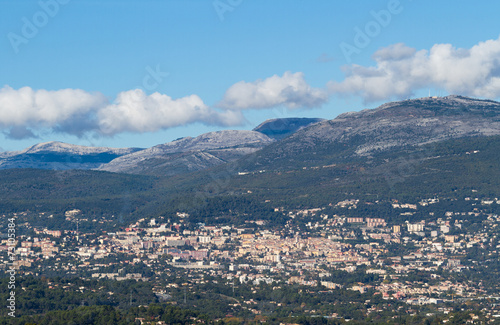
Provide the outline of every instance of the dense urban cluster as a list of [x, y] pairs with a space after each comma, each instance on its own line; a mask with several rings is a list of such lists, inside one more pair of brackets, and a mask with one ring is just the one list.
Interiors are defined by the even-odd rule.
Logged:
[[[482, 307], [484, 315], [491, 321], [497, 320], [500, 315], [496, 302], [500, 296], [500, 287], [496, 280], [500, 248], [498, 228], [500, 216], [488, 212], [489, 207], [500, 204], [498, 199], [479, 199], [471, 197], [465, 199], [475, 207], [470, 211], [446, 211], [442, 215], [432, 212], [423, 220], [417, 221], [413, 216], [420, 208], [439, 203], [439, 199], [433, 198], [414, 203], [390, 202], [391, 208], [407, 221], [395, 223], [381, 216], [352, 216], [361, 203], [357, 198], [328, 205], [328, 210], [336, 213], [326, 214], [326, 207], [288, 211], [282, 207], [276, 207], [275, 211], [285, 214], [289, 220], [280, 230], [266, 227], [267, 222], [254, 215], [240, 225], [221, 225], [191, 224], [189, 214], [180, 212], [170, 217], [145, 218], [115, 231], [90, 231], [38, 228], [21, 222], [29, 213], [16, 214], [17, 227], [25, 229], [16, 237], [15, 264], [20, 276], [72, 276], [84, 279], [123, 281], [131, 280], [150, 282], [155, 295], [163, 301], [173, 303], [192, 298], [205, 285], [210, 282], [226, 287], [235, 300], [229, 305], [235, 313], [242, 310], [258, 316], [265, 312], [253, 298], [233, 294], [246, 285], [255, 294], [263, 285], [274, 288], [295, 287], [307, 293], [334, 292], [349, 292], [396, 304], [408, 314], [416, 313], [412, 306], [434, 306], [433, 310], [444, 315], [454, 310], [453, 305], [487, 300], [494, 303]], [[325, 308], [318, 310], [304, 304], [301, 313], [339, 319], [346, 316]], [[65, 217], [68, 221], [103, 223], [103, 220], [86, 220], [80, 209], [65, 211]], [[365, 317], [381, 312], [369, 299], [365, 299], [363, 312]], [[7, 238], [0, 247], [4, 268], [9, 264]], [[483, 274], [490, 267], [493, 280], [486, 276], [471, 277], [470, 274]], [[279, 301], [267, 301], [278, 308], [287, 304]], [[37, 217], [52, 218], [42, 213]]]

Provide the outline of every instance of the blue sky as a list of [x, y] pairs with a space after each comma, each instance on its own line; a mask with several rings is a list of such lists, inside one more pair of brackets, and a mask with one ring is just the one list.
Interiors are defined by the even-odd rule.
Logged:
[[222, 129], [251, 129], [266, 119], [284, 117], [319, 117], [331, 119], [344, 112], [374, 107], [391, 100], [426, 96], [430, 89], [433, 94], [455, 94], [496, 99], [500, 99], [500, 23], [497, 16], [500, 5], [495, 2], [402, 0], [367, 1], [197, 0], [122, 0], [118, 1], [48, 0], [0, 1], [0, 150], [19, 150], [38, 142], [59, 141], [85, 145], [120, 147], [147, 147], [179, 138]]

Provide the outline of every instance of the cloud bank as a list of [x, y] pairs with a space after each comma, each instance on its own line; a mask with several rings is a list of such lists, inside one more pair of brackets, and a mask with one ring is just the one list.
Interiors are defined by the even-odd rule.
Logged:
[[372, 56], [377, 65], [368, 67], [353, 64], [345, 67], [345, 79], [340, 82], [329, 82], [328, 87], [330, 93], [339, 95], [360, 96], [367, 102], [386, 100], [393, 98], [405, 98], [413, 95], [415, 91], [431, 87], [445, 90], [449, 93], [477, 97], [496, 98], [500, 97], [500, 38], [481, 42], [469, 49], [456, 48], [449, 44], [436, 44], [429, 50], [417, 50], [400, 43], [379, 50]]
[[197, 122], [209, 125], [218, 125], [227, 126], [240, 124], [243, 119], [241, 112], [228, 110], [220, 112], [208, 107], [196, 94], [176, 99], [160, 93], [155, 93], [148, 95], [141, 89], [132, 90], [119, 93], [115, 101], [111, 103], [102, 93], [91, 93], [78, 89], [67, 89], [54, 91], [40, 90], [34, 90], [29, 87], [24, 87], [17, 90], [5, 85], [0, 91], [0, 127], [7, 138], [14, 139], [37, 138], [36, 131], [47, 130], [79, 136], [89, 133], [99, 135], [110, 136], [124, 132], [144, 133]]
[[148, 95], [141, 88], [120, 92], [112, 103], [102, 93], [91, 93], [78, 89], [66, 89], [54, 91], [36, 90], [26, 87], [17, 90], [7, 86], [0, 89], [0, 128], [7, 138], [14, 139], [37, 138], [36, 132], [44, 130], [80, 136], [89, 133], [99, 136], [111, 136], [124, 132], [138, 133], [153, 132], [174, 127], [197, 123], [202, 123], [208, 125], [227, 126], [241, 125], [244, 120], [242, 110], [268, 108], [279, 106], [285, 106], [289, 108], [304, 108], [317, 107], [327, 101], [328, 95], [325, 89], [313, 88], [307, 84], [302, 73], [285, 72], [282, 77], [275, 75], [266, 79], [253, 82], [238, 82], [228, 89], [219, 105], [220, 110], [207, 106], [199, 96], [195, 95], [174, 99], [167, 95], [156, 92]]
[[99, 127], [102, 133], [107, 134], [114, 134], [125, 131], [141, 133], [146, 132], [152, 132], [181, 125], [199, 122], [212, 125], [235, 125], [241, 122], [241, 115], [236, 112], [227, 111], [223, 112], [219, 112], [215, 111], [204, 104], [200, 97], [193, 95], [177, 99], [173, 99], [166, 95], [157, 92], [147, 96], [143, 90], [138, 89], [119, 93], [115, 103], [106, 107], [98, 112]]
[[50, 128], [71, 134], [80, 135], [83, 130], [73, 125], [77, 121], [83, 122], [91, 127], [95, 126], [95, 111], [107, 103], [105, 96], [99, 93], [91, 93], [76, 89], [66, 89], [54, 91], [42, 90], [34, 90], [29, 87], [24, 87], [17, 90], [5, 85], [0, 91], [0, 127], [4, 129], [4, 134], [9, 138], [13, 139], [32, 138], [37, 136], [30, 129], [37, 129]]
[[303, 73], [299, 72], [296, 73], [286, 72], [282, 76], [274, 75], [266, 79], [249, 82], [241, 81], [231, 86], [226, 92], [222, 100], [217, 106], [229, 109], [259, 109], [270, 108], [282, 105], [292, 109], [301, 108], [311, 108], [320, 106], [328, 100], [328, 95], [325, 90], [311, 87], [304, 79]]

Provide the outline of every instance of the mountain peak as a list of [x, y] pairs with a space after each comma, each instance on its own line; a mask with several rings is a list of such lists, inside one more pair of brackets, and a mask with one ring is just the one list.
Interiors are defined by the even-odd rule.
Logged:
[[55, 141], [48, 141], [50, 142], [45, 142], [36, 144], [24, 150], [23, 149], [23, 153], [33, 153], [43, 151], [55, 151], [59, 152], [68, 150], [72, 148], [77, 147], [76, 145], [68, 144], [63, 142]]
[[136, 150], [132, 148], [118, 148], [98, 147], [78, 145], [75, 145], [57, 141], [51, 141], [49, 142], [39, 143], [32, 146], [20, 152], [20, 153], [25, 154], [32, 154], [42, 152], [50, 152], [65, 153], [82, 155], [89, 154], [109, 153], [120, 154], [124, 154], [132, 152]]
[[279, 140], [288, 136], [303, 128], [304, 128], [312, 124], [324, 121], [324, 119], [318, 118], [278, 118], [266, 120], [262, 123], [252, 130], [264, 134], [269, 137], [274, 139]]
[[410, 105], [423, 104], [431, 106], [437, 105], [441, 105], [449, 107], [463, 106], [486, 107], [500, 107], [500, 103], [492, 100], [486, 99], [481, 99], [468, 97], [460, 95], [450, 95], [442, 97], [436, 96], [418, 98], [386, 103], [378, 107], [381, 108], [395, 107], [405, 105]]
[[192, 137], [187, 137], [153, 147], [154, 148], [159, 148], [163, 151], [168, 153], [198, 150], [203, 150], [216, 149], [236, 146], [244, 144], [247, 145], [253, 143], [269, 143], [273, 141], [270, 138], [263, 134], [258, 132], [245, 130], [223, 130], [219, 131], [216, 131], [205, 133], [194, 138]]
[[[341, 152], [344, 157], [358, 156], [365, 156], [384, 151], [415, 146], [446, 140], [466, 137], [489, 136], [500, 135], [500, 103], [492, 100], [478, 99], [455, 95], [443, 97], [430, 97], [406, 100], [384, 104], [376, 108], [341, 114], [335, 119], [321, 122], [299, 131], [288, 138], [274, 145], [271, 150], [279, 156], [275, 161], [284, 164], [289, 160], [298, 160], [301, 154], [305, 160], [312, 159], [318, 150], [317, 143], [323, 148], [335, 148]], [[274, 161], [272, 157], [268, 160]]]
[[403, 100], [386, 103], [374, 109], [365, 109], [358, 112], [348, 112], [339, 115], [336, 119], [357, 119], [369, 116], [373, 118], [378, 117], [386, 117], [386, 118], [399, 116], [400, 118], [413, 117], [427, 118], [439, 116], [464, 115], [470, 114], [474, 115], [493, 116], [500, 115], [500, 103], [492, 100], [472, 98], [459, 95], [450, 95], [443, 97], [437, 97], [437, 96]]
[[159, 145], [127, 155], [122, 156], [100, 167], [99, 169], [114, 172], [145, 173], [154, 173], [171, 175], [203, 169], [221, 164], [226, 162], [233, 161], [247, 154], [254, 152], [263, 147], [274, 142], [274, 140], [261, 133], [255, 131], [241, 130], [224, 130], [206, 133], [195, 137], [187, 137], [175, 140], [171, 142]]
[[103, 164], [108, 162], [117, 157], [134, 152], [141, 149], [135, 148], [116, 148], [94, 147], [78, 145], [74, 145], [56, 141], [39, 143], [20, 151], [0, 153], [0, 169], [21, 168], [33, 168], [58, 170], [75, 169], [91, 169], [96, 168]]

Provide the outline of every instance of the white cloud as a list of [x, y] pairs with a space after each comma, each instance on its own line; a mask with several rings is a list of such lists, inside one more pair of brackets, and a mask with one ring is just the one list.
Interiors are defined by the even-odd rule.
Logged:
[[469, 49], [456, 48], [449, 44], [436, 44], [429, 50], [417, 50], [400, 43], [381, 49], [374, 53], [373, 58], [376, 63], [376, 66], [366, 67], [354, 64], [345, 68], [346, 78], [340, 82], [330, 82], [328, 86], [330, 92], [342, 95], [354, 95], [361, 96], [367, 102], [397, 98], [402, 98], [410, 96], [417, 90], [432, 87], [446, 90], [448, 93], [479, 97], [496, 98], [500, 97], [500, 38], [481, 42]]
[[304, 79], [303, 73], [299, 72], [296, 73], [286, 72], [281, 76], [274, 75], [263, 80], [262, 79], [252, 82], [241, 81], [231, 86], [226, 92], [222, 100], [217, 106], [229, 109], [252, 109], [269, 108], [283, 105], [289, 108], [307, 108], [318, 107], [328, 100], [327, 91], [320, 89], [311, 87]]
[[29, 87], [24, 87], [17, 90], [5, 85], [0, 91], [0, 125], [6, 127], [29, 127], [33, 128], [44, 127], [56, 127], [70, 118], [77, 116], [89, 115], [96, 109], [106, 103], [106, 99], [102, 94], [96, 93], [90, 93], [77, 89], [66, 89], [54, 91], [40, 90], [34, 90]]
[[132, 132], [136, 133], [149, 132], [198, 122], [209, 125], [222, 125], [226, 126], [242, 124], [243, 116], [239, 111], [232, 111], [228, 110], [220, 112], [205, 105], [197, 95], [192, 95], [177, 99], [158, 93], [147, 95], [144, 91], [139, 89], [121, 92], [113, 103], [109, 102], [102, 93], [91, 93], [78, 89], [66, 89], [54, 91], [40, 90], [34, 90], [29, 87], [25, 87], [17, 90], [5, 85], [0, 91], [0, 128], [6, 137], [13, 139], [34, 138], [37, 132], [50, 131], [82, 136], [87, 133], [110, 136], [122, 132]]
[[192, 95], [177, 99], [173, 99], [167, 95], [156, 93], [148, 95], [140, 89], [136, 89], [119, 93], [114, 104], [109, 105], [99, 111], [98, 115], [100, 130], [102, 133], [110, 135], [126, 131], [131, 132], [153, 132], [162, 129], [198, 122], [214, 125], [234, 125], [241, 122], [241, 115], [237, 112], [226, 111], [221, 113], [214, 110], [204, 104], [200, 97], [196, 95]]

